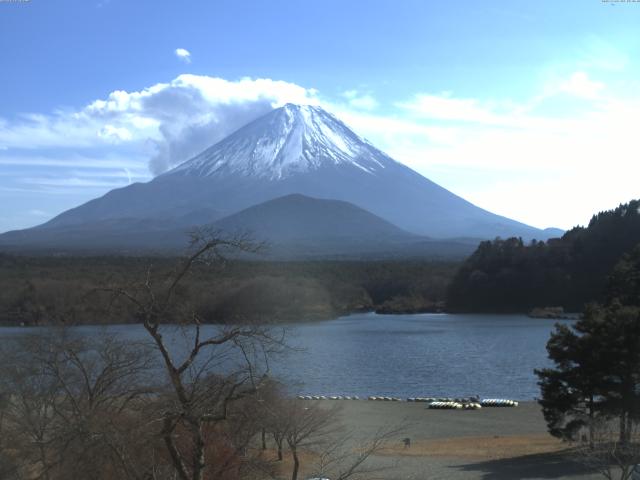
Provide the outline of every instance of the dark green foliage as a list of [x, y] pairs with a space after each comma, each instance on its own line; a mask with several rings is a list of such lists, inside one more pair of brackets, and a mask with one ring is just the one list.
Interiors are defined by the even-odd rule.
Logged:
[[[622, 255], [632, 250], [640, 241], [640, 200], [634, 200], [613, 210], [599, 213], [592, 218], [587, 228], [577, 227], [569, 231], [562, 238], [539, 242], [533, 241], [527, 246], [520, 239], [513, 238], [482, 242], [474, 253], [462, 266], [454, 278], [447, 295], [447, 308], [462, 311], [483, 311], [524, 312], [536, 307], [553, 306], [562, 306], [568, 311], [581, 311], [585, 303], [594, 300], [603, 301], [608, 274]], [[638, 283], [636, 278], [636, 293]]]
[[[453, 263], [422, 261], [390, 261], [370, 262], [348, 261], [270, 262], [231, 261], [222, 268], [211, 269], [197, 266], [192, 269], [180, 293], [199, 314], [209, 322], [229, 322], [252, 321], [272, 322], [326, 319], [349, 313], [379, 309], [385, 313], [435, 310], [442, 304], [447, 286], [457, 266]], [[113, 302], [111, 295], [99, 289], [111, 285], [127, 285], [145, 279], [150, 265], [154, 278], [161, 279], [173, 269], [176, 259], [163, 257], [27, 257], [0, 255], [0, 323], [38, 325], [57, 323], [128, 323], [137, 321], [124, 302]]]
[[608, 280], [607, 293], [607, 301], [612, 304], [615, 300], [624, 305], [640, 305], [640, 244], [632, 252], [623, 256], [614, 269]]
[[564, 439], [575, 439], [578, 432], [585, 427], [592, 428], [595, 420], [617, 420], [620, 443], [628, 442], [635, 422], [640, 421], [640, 306], [637, 281], [640, 273], [640, 250], [636, 249], [632, 255], [626, 255], [615, 267], [609, 279], [606, 295], [608, 302], [603, 305], [591, 304], [586, 310], [583, 318], [570, 327], [566, 325], [557, 325], [547, 345], [549, 356], [556, 367], [537, 371], [542, 395], [540, 402], [551, 434]]

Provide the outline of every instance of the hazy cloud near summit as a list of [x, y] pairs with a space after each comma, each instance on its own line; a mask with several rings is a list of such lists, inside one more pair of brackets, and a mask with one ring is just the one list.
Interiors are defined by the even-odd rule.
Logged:
[[158, 84], [141, 92], [113, 92], [106, 103], [98, 102], [89, 107], [93, 114], [108, 115], [117, 112], [116, 119], [132, 128], [136, 128], [142, 133], [146, 126], [153, 126], [155, 131], [147, 132], [146, 142], [154, 148], [149, 161], [149, 169], [153, 175], [157, 175], [190, 158], [228, 135], [242, 126], [263, 115], [272, 109], [288, 102], [307, 103], [314, 100], [315, 92], [290, 83], [265, 79], [245, 79], [235, 82], [217, 78], [191, 75], [182, 75], [168, 84]]
[[[1, 191], [75, 195], [85, 201], [114, 188], [146, 180], [194, 156], [252, 120], [285, 103], [321, 104], [376, 146], [427, 177], [484, 208], [541, 227], [553, 225], [569, 228], [576, 217], [586, 220], [603, 205], [610, 208], [637, 195], [637, 179], [640, 174], [636, 153], [640, 147], [635, 125], [640, 107], [640, 96], [617, 90], [605, 78], [588, 71], [577, 70], [549, 77], [538, 89], [522, 99], [465, 97], [449, 92], [416, 92], [392, 103], [376, 99], [370, 91], [348, 90], [331, 100], [314, 90], [284, 81], [245, 78], [234, 81], [199, 75], [181, 75], [166, 83], [159, 83], [138, 91], [117, 90], [79, 109], [20, 115], [11, 119], [0, 118], [0, 163], [3, 167]], [[601, 187], [616, 184], [615, 189]]]
[[168, 83], [159, 83], [143, 90], [130, 92], [119, 90], [110, 93], [106, 99], [96, 100], [79, 111], [57, 111], [49, 115], [25, 115], [15, 122], [0, 121], [0, 149], [87, 149], [106, 148], [132, 152], [147, 154], [150, 173], [157, 175], [184, 161], [220, 140], [245, 124], [286, 103], [317, 103], [316, 92], [288, 82], [265, 79], [244, 78], [235, 82], [213, 77], [184, 74]]
[[188, 159], [221, 140], [242, 126], [270, 111], [273, 107], [271, 102], [265, 99], [261, 99], [249, 102], [237, 102], [213, 105], [207, 102], [198, 90], [170, 89], [150, 98], [146, 101], [149, 112], [154, 111], [161, 122], [158, 128], [161, 135], [160, 139], [152, 138], [148, 141], [155, 146], [155, 152], [149, 160], [149, 169], [155, 176]]

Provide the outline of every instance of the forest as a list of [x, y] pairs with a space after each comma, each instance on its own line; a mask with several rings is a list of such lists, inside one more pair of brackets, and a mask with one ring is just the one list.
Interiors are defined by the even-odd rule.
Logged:
[[498, 239], [482, 242], [474, 253], [463, 263], [450, 284], [447, 295], [447, 309], [451, 311], [486, 312], [526, 312], [537, 307], [560, 306], [566, 311], [581, 312], [587, 302], [605, 300], [605, 287], [609, 273], [617, 262], [640, 242], [640, 200], [634, 200], [612, 210], [599, 213], [593, 216], [587, 227], [577, 227], [565, 233], [561, 238], [551, 239], [546, 242], [534, 241], [526, 245], [520, 238]]
[[[132, 341], [108, 335], [86, 338], [69, 328], [39, 329], [44, 335], [19, 335], [0, 344], [0, 478], [10, 480], [94, 479], [99, 480], [259, 480], [286, 477], [297, 480], [306, 472], [338, 480], [363, 479], [379, 468], [367, 462], [400, 432], [396, 425], [357, 440], [340, 425], [340, 407], [324, 408], [315, 403], [305, 405], [287, 395], [283, 386], [270, 375], [270, 359], [286, 354], [288, 347], [284, 328], [262, 324], [222, 325], [207, 333], [200, 328], [203, 321], [183, 287], [197, 264], [220, 264], [218, 247], [229, 242], [211, 237], [179, 261], [170, 272], [154, 273], [150, 268], [140, 280], [117, 280], [100, 290], [111, 295], [109, 304], [129, 304], [128, 312], [144, 329], [147, 341]], [[179, 353], [163, 325], [172, 322], [187, 349]], [[247, 246], [237, 241], [235, 248]]]
[[[351, 313], [373, 311], [380, 313], [463, 312], [512, 312], [525, 313], [536, 307], [563, 307], [565, 311], [581, 312], [588, 301], [603, 301], [607, 278], [614, 265], [640, 242], [640, 200], [634, 200], [615, 209], [594, 215], [587, 227], [575, 227], [560, 238], [526, 244], [521, 238], [497, 239], [483, 242], [465, 262], [408, 259], [369, 261], [252, 261], [237, 259], [218, 263], [214, 265], [196, 264], [182, 286], [182, 295], [190, 297], [194, 310], [208, 323], [264, 322], [269, 323], [328, 319]], [[112, 301], [106, 291], [110, 285], [133, 283], [151, 275], [158, 279], [170, 275], [181, 259], [174, 257], [95, 256], [25, 256], [0, 254], [0, 323], [8, 325], [85, 324], [128, 323], [137, 321], [126, 305]]]
[[[389, 261], [367, 262], [357, 261], [269, 262], [235, 260], [213, 265], [196, 264], [181, 288], [181, 295], [190, 297], [194, 310], [209, 323], [280, 322], [327, 319], [354, 312], [373, 311], [384, 313], [411, 313], [443, 310], [447, 286], [459, 264], [451, 262], [413, 261]], [[112, 301], [106, 290], [112, 284], [132, 284], [150, 274], [159, 279], [170, 275], [181, 259], [166, 257], [57, 257], [0, 255], [0, 322], [6, 325], [86, 324], [129, 323], [137, 321], [126, 304]]]

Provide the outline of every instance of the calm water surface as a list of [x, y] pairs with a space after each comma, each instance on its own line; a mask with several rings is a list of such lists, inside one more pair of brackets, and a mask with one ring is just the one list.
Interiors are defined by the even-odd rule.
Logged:
[[[357, 314], [329, 321], [287, 325], [289, 345], [302, 348], [273, 363], [274, 374], [285, 381], [292, 393], [325, 395], [446, 396], [460, 396], [505, 397], [526, 400], [540, 395], [533, 369], [549, 365], [546, 355], [545, 345], [555, 322], [551, 320], [532, 319], [522, 315], [463, 315], [441, 314], [395, 315]], [[133, 340], [147, 339], [141, 326], [108, 326], [108, 331]], [[104, 327], [84, 326], [74, 328], [80, 333], [91, 336], [104, 334]], [[22, 333], [25, 329], [3, 328], [0, 333], [5, 338]]]
[[364, 314], [345, 317], [333, 321], [296, 326], [292, 340], [307, 349], [308, 355], [296, 355], [291, 367], [278, 366], [277, 370], [302, 393], [317, 394], [412, 396], [466, 396], [476, 394], [485, 397], [507, 397], [521, 399], [532, 399], [540, 394], [533, 369], [549, 365], [546, 354], [545, 346], [555, 321], [529, 318], [523, 315], [451, 315], [447, 314], [387, 315]]

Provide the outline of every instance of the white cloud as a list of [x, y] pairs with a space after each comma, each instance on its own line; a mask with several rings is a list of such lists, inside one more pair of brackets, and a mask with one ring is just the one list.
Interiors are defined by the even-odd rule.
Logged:
[[120, 177], [111, 180], [79, 177], [58, 178], [54, 177], [28, 177], [23, 179], [23, 184], [32, 185], [58, 187], [91, 188], [102, 187], [111, 189], [124, 186], [128, 184], [127, 179]]
[[343, 93], [343, 95], [347, 100], [349, 105], [355, 109], [370, 110], [377, 108], [379, 104], [377, 100], [369, 93], [363, 94], [357, 90], [353, 89], [354, 90], [348, 90]]
[[439, 95], [427, 94], [419, 94], [407, 102], [401, 102], [396, 105], [422, 118], [438, 120], [445, 120], [494, 124], [501, 122], [501, 118], [488, 108], [481, 105], [479, 101], [475, 99], [461, 98], [456, 98], [452, 96], [451, 92], [446, 92]]
[[146, 171], [146, 158], [142, 157], [121, 156], [112, 154], [106, 154], [93, 156], [73, 154], [39, 155], [13, 155], [9, 153], [0, 154], [0, 166], [15, 167], [44, 167], [49, 170], [54, 169], [64, 169], [68, 167], [81, 167], [87, 169], [95, 169], [99, 170], [115, 168], [127, 168], [131, 170]]
[[234, 81], [213, 77], [184, 74], [167, 83], [159, 83], [139, 91], [116, 90], [103, 99], [97, 99], [79, 111], [57, 111], [49, 115], [37, 114], [24, 115], [15, 123], [0, 119], [0, 144], [9, 149], [85, 149], [101, 147], [125, 148], [139, 155], [144, 152], [150, 157], [149, 164], [151, 171], [156, 174], [184, 161], [261, 115], [286, 103], [318, 103], [317, 92], [288, 82], [265, 79], [244, 78]]
[[[461, 97], [451, 93], [422, 92], [394, 105], [395, 109], [383, 109], [369, 93], [350, 89], [334, 103], [320, 97], [316, 90], [284, 81], [244, 78], [234, 81], [207, 76], [187, 75], [137, 91], [116, 90], [78, 110], [26, 115], [14, 121], [0, 119], [0, 144], [8, 149], [0, 152], [0, 165], [9, 170], [28, 169], [2, 189], [38, 188], [61, 194], [66, 189], [104, 189], [150, 178], [147, 167], [157, 174], [193, 156], [255, 118], [286, 103], [322, 104], [380, 149], [456, 193], [489, 210], [539, 226], [567, 227], [587, 221], [592, 213], [639, 196], [635, 180], [640, 177], [640, 163], [636, 157], [640, 147], [635, 127], [640, 110], [640, 96], [615, 96], [616, 91], [586, 70], [576, 70], [564, 77], [556, 77], [541, 85], [538, 94], [517, 102], [511, 100]], [[36, 173], [39, 166], [48, 170], [46, 175]]]
[[600, 92], [605, 88], [603, 83], [591, 80], [585, 72], [576, 72], [571, 75], [571, 77], [560, 85], [560, 90], [571, 95], [589, 99], [594, 99], [599, 97]]
[[123, 141], [129, 141], [134, 137], [131, 133], [127, 128], [123, 127], [116, 127], [107, 123], [98, 133], [98, 137], [109, 139], [117, 143]]
[[[517, 103], [455, 97], [452, 93], [417, 95], [397, 105], [410, 114], [398, 119], [362, 113], [346, 113], [349, 123], [383, 150], [435, 181], [484, 208], [540, 227], [557, 226], [568, 228], [578, 223], [584, 224], [596, 212], [640, 196], [637, 185], [640, 169], [637, 153], [640, 149], [640, 139], [635, 131], [636, 120], [640, 114], [640, 96], [619, 98], [614, 95], [603, 82], [596, 81], [584, 72], [574, 72], [566, 78], [557, 80], [553, 86], [543, 85], [540, 96]], [[574, 98], [576, 103], [566, 104], [568, 98]]]
[[191, 53], [187, 50], [183, 48], [177, 48], [174, 53], [178, 58], [186, 63], [191, 63]]

